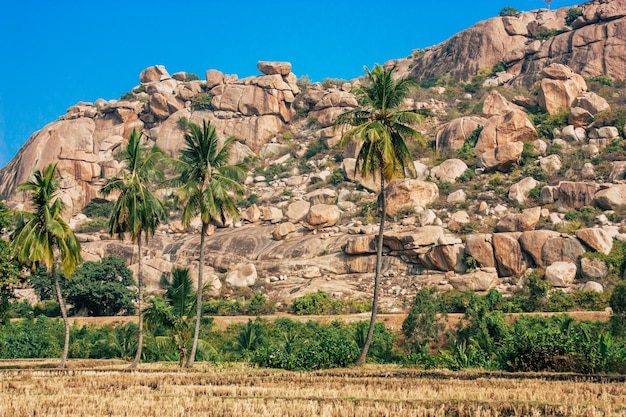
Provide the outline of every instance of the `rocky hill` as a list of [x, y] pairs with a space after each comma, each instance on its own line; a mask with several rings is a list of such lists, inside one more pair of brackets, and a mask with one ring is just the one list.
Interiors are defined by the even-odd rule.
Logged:
[[[484, 291], [494, 287], [508, 294], [524, 282], [519, 279], [532, 270], [543, 272], [554, 288], [602, 291], [611, 282], [610, 263], [592, 254], [610, 254], [616, 240], [626, 240], [622, 211], [626, 204], [624, 126], [625, 33], [626, 2], [613, 0], [584, 3], [574, 10], [537, 11], [486, 20], [444, 42], [405, 59], [387, 62], [397, 66], [399, 73], [425, 81], [404, 104], [427, 116], [419, 128], [431, 144], [426, 149], [412, 145], [418, 178], [395, 181], [389, 185], [387, 215], [393, 219], [385, 233], [383, 309], [400, 309], [416, 290], [427, 285], [439, 288]], [[337, 297], [369, 296], [374, 263], [376, 182], [354, 173], [356, 147], [337, 148], [341, 132], [332, 126], [337, 115], [358, 105], [349, 88], [356, 83], [333, 80], [312, 84], [296, 78], [287, 62], [258, 62], [261, 75], [242, 79], [209, 69], [203, 81], [186, 72], [170, 75], [162, 65], [148, 68], [140, 74], [140, 84], [118, 100], [77, 103], [61, 117], [33, 135], [0, 174], [0, 194], [10, 207], [23, 208], [26, 197], [15, 190], [35, 170], [57, 161], [62, 178], [62, 198], [67, 204], [71, 224], [79, 233], [86, 261], [116, 253], [135, 266], [139, 255], [145, 259], [148, 291], [157, 291], [161, 275], [179, 264], [197, 270], [198, 226], [185, 230], [168, 190], [160, 190], [171, 216], [141, 255], [131, 243], [117, 241], [100, 230], [103, 223], [82, 213], [86, 205], [105, 205], [98, 193], [103, 183], [121, 168], [117, 156], [132, 128], [143, 131], [146, 146], [157, 145], [174, 158], [182, 146], [186, 124], [210, 119], [222, 136], [236, 136], [239, 140], [232, 159], [248, 165], [247, 198], [240, 204], [242, 221], [214, 229], [206, 244], [206, 278], [216, 296], [243, 295], [259, 290], [283, 302], [321, 288]], [[567, 27], [564, 18], [576, 15]]]

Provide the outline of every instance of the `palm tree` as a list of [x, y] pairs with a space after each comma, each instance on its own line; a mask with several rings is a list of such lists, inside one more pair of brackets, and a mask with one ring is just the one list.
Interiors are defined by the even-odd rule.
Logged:
[[[234, 199], [242, 196], [245, 191], [241, 181], [245, 176], [245, 171], [241, 165], [228, 165], [230, 147], [237, 139], [233, 137], [228, 137], [220, 147], [215, 127], [204, 119], [202, 127], [194, 123], [189, 123], [187, 132], [184, 137], [185, 141], [185, 147], [181, 152], [181, 159], [174, 162], [179, 175], [170, 182], [173, 186], [179, 186], [178, 198], [184, 202], [182, 221], [185, 227], [189, 226], [193, 218], [199, 215], [202, 222], [199, 252], [199, 262], [197, 284], [198, 289], [203, 288], [203, 249], [209, 224], [219, 221], [223, 224], [230, 218], [235, 220], [239, 214]], [[198, 290], [196, 306], [196, 322], [191, 352], [186, 363], [186, 367], [190, 367], [194, 364], [198, 341], [202, 308], [202, 294]]]
[[366, 340], [356, 366], [364, 364], [372, 340], [377, 312], [382, 260], [383, 239], [386, 203], [384, 190], [385, 183], [399, 177], [404, 177], [407, 171], [414, 175], [415, 170], [405, 138], [416, 138], [422, 141], [422, 135], [410, 126], [421, 122], [421, 116], [413, 110], [400, 110], [401, 105], [414, 81], [410, 80], [396, 80], [393, 76], [394, 67], [386, 68], [377, 65], [370, 71], [366, 66], [365, 70], [369, 83], [353, 88], [353, 92], [359, 101], [361, 106], [341, 114], [336, 120], [335, 124], [348, 126], [348, 130], [343, 133], [340, 145], [344, 145], [348, 142], [354, 140], [362, 143], [355, 168], [365, 177], [369, 175], [379, 175], [381, 189], [378, 200], [380, 218], [374, 281], [374, 290], [370, 323]]
[[46, 265], [47, 273], [53, 278], [58, 301], [65, 327], [64, 347], [59, 368], [65, 368], [68, 354], [70, 327], [65, 304], [61, 292], [55, 259], [58, 255], [61, 259], [61, 267], [66, 276], [71, 275], [76, 266], [81, 260], [81, 248], [76, 236], [61, 216], [65, 206], [62, 200], [57, 195], [61, 178], [56, 170], [56, 164], [50, 164], [43, 171], [35, 170], [33, 178], [19, 185], [17, 190], [31, 193], [30, 201], [34, 212], [23, 212], [11, 244], [16, 258], [21, 262], [31, 261], [34, 268], [38, 264]]
[[127, 235], [137, 244], [138, 252], [138, 267], [137, 274], [138, 296], [138, 341], [136, 355], [130, 367], [135, 369], [141, 358], [143, 339], [143, 320], [142, 316], [143, 284], [141, 269], [142, 263], [142, 238], [147, 242], [161, 222], [166, 217], [164, 206], [148, 188], [148, 183], [151, 179], [162, 176], [162, 171], [156, 167], [163, 154], [156, 146], [149, 149], [140, 146], [141, 133], [133, 129], [130, 135], [123, 157], [125, 168], [121, 170], [119, 176], [109, 179], [101, 189], [102, 195], [106, 197], [113, 193], [119, 193], [113, 209], [108, 228], [111, 235], [117, 235], [119, 239], [123, 239]]
[[[187, 347], [192, 335], [192, 330], [195, 324], [192, 320], [194, 312], [196, 308], [196, 295], [192, 289], [192, 282], [189, 276], [189, 270], [186, 268], [177, 268], [172, 271], [172, 281], [168, 286], [166, 293], [162, 296], [156, 296], [151, 300], [151, 304], [145, 311], [145, 318], [147, 326], [154, 329], [161, 327], [165, 327], [170, 335], [165, 337], [159, 336], [156, 338], [158, 343], [162, 340], [169, 340], [173, 341], [178, 352], [179, 362], [180, 368], [184, 365], [187, 358]], [[204, 349], [207, 345], [203, 342], [200, 349]]]

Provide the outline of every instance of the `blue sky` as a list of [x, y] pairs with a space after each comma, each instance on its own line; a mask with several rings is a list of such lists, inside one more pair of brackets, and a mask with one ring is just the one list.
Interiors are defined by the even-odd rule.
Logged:
[[[237, 1], [150, 1], [0, 0], [0, 168], [7, 163], [32, 133], [63, 115], [68, 107], [80, 101], [94, 101], [99, 98], [114, 99], [139, 84], [138, 76], [141, 70], [155, 64], [164, 64], [171, 74], [178, 71], [194, 72], [203, 78], [207, 68], [242, 77], [259, 74], [255, 64], [260, 60], [291, 61], [296, 76], [309, 75], [314, 82], [329, 77], [350, 79], [363, 75], [363, 67], [410, 55], [413, 49], [435, 45], [479, 21], [495, 16], [506, 5], [522, 11], [546, 7], [543, 0], [435, 1], [407, 0]], [[570, 0], [553, 0], [552, 9], [578, 4]]]

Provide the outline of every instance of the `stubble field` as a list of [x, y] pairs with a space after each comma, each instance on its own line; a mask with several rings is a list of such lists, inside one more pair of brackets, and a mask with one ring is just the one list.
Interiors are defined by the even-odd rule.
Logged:
[[621, 377], [587, 377], [572, 375], [428, 372], [397, 367], [369, 365], [362, 369], [345, 369], [302, 373], [250, 368], [244, 365], [219, 365], [199, 364], [191, 370], [180, 370], [169, 364], [148, 364], [135, 371], [127, 371], [125, 361], [85, 361], [73, 360], [68, 370], [47, 369], [56, 362], [46, 361], [0, 361], [0, 417], [31, 416], [234, 416], [349, 416], [353, 417], [382, 416], [626, 416], [626, 385]]

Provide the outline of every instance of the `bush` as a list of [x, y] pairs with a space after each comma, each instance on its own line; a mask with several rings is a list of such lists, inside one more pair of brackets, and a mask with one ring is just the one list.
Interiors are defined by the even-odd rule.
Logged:
[[55, 301], [49, 300], [45, 300], [35, 304], [33, 307], [33, 314], [35, 317], [42, 316], [53, 318], [61, 317], [61, 312], [59, 303]]
[[610, 319], [611, 332], [613, 336], [620, 337], [626, 336], [626, 281], [621, 281], [614, 288], [608, 303], [613, 311], [613, 314]]
[[551, 312], [566, 312], [570, 310], [574, 307], [575, 303], [574, 297], [571, 294], [558, 290], [549, 293], [546, 309], [546, 311]]
[[569, 26], [579, 17], [583, 15], [582, 11], [578, 8], [571, 8], [567, 11], [565, 19], [565, 24]]
[[615, 81], [604, 74], [600, 74], [598, 75], [587, 79], [591, 82], [596, 82], [603, 85], [609, 86], [613, 86]]
[[499, 16], [503, 17], [507, 16], [511, 16], [515, 17], [519, 16], [520, 12], [514, 7], [510, 6], [505, 6], [507, 7], [502, 8], [499, 13]]
[[201, 92], [192, 97], [191, 102], [191, 106], [193, 110], [213, 110], [212, 102], [213, 96], [212, 94], [205, 92]]
[[499, 61], [493, 66], [492, 70], [492, 74], [497, 74], [498, 72], [502, 72], [506, 71], [506, 66], [504, 62], [503, 61]]
[[624, 276], [626, 265], [625, 261], [626, 259], [626, 242], [614, 239], [613, 246], [609, 255], [599, 252], [585, 252], [581, 257], [603, 260], [609, 269], [609, 278], [615, 282]]
[[185, 82], [188, 82], [198, 80], [200, 79], [198, 75], [194, 73], [185, 73]]
[[402, 333], [405, 339], [404, 343], [409, 352], [418, 353], [428, 353], [439, 341], [439, 333], [443, 330], [444, 326], [440, 314], [442, 310], [439, 301], [435, 295], [437, 291], [433, 288], [424, 288], [417, 292], [407, 316], [402, 325]]
[[326, 147], [325, 143], [321, 140], [314, 140], [316, 141], [311, 141], [307, 147], [307, 148], [303, 157], [307, 160], [320, 153], [326, 149]]
[[564, 30], [550, 29], [544, 29], [532, 35], [532, 39], [539, 40], [546, 40], [556, 36], [562, 33], [564, 33]]
[[108, 229], [109, 220], [104, 218], [95, 218], [97, 219], [90, 220], [83, 223], [78, 227], [77, 232], [82, 233], [93, 233], [102, 231]]
[[82, 213], [91, 218], [96, 218], [100, 217], [108, 219], [111, 215], [114, 206], [114, 202], [103, 199], [96, 198], [92, 200], [83, 208]]
[[344, 181], [346, 180], [344, 173], [342, 169], [338, 169], [334, 170], [330, 179], [330, 182], [335, 185], [339, 184]]
[[483, 126], [478, 126], [472, 133], [471, 135], [466, 138], [462, 147], [457, 150], [457, 154], [460, 160], [461, 159], [469, 165], [473, 165], [476, 157], [474, 150], [480, 135], [483, 129]]

